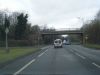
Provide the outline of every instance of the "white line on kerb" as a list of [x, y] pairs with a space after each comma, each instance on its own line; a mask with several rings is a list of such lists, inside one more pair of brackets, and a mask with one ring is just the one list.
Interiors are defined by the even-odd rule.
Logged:
[[13, 75], [17, 75], [26, 68], [31, 64], [34, 62], [35, 62], [36, 59], [34, 59], [32, 60], [20, 69], [18, 71], [13, 74]]
[[83, 59], [85, 59], [85, 57], [77, 53], [75, 53], [75, 54]]
[[100, 65], [97, 64], [93, 62], [92, 64], [98, 68], [100, 68]]

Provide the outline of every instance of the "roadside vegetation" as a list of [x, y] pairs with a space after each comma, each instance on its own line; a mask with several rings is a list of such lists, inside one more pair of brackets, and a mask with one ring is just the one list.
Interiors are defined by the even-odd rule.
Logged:
[[0, 48], [0, 64], [5, 62], [13, 60], [19, 57], [27, 55], [31, 53], [33, 53], [39, 50], [39, 48], [35, 47], [12, 47], [11, 49], [10, 47], [10, 52], [8, 53], [6, 53], [5, 48]]
[[98, 44], [84, 44], [85, 47], [96, 49], [100, 50], [100, 45]]
[[100, 11], [99, 11], [96, 16], [94, 20], [93, 21], [92, 19], [90, 23], [85, 23], [87, 24], [83, 25], [82, 29], [84, 32], [85, 46], [88, 47], [99, 49], [100, 49]]
[[[52, 37], [46, 36], [42, 36], [41, 34], [42, 32], [46, 32], [55, 31], [55, 28], [48, 28], [47, 25], [43, 25], [41, 26], [37, 24], [35, 25], [31, 25], [33, 24], [29, 23], [28, 18], [28, 14], [24, 12], [13, 12], [6, 10], [8, 11], [4, 10], [0, 10], [0, 63], [3, 63], [8, 61], [13, 60], [22, 56], [26, 55], [30, 53], [32, 53], [38, 50], [39, 50], [40, 47], [46, 44], [47, 45], [53, 43], [50, 41], [52, 41], [57, 37], [55, 36], [50, 36]], [[8, 38], [8, 47], [11, 49], [6, 49], [5, 46], [7, 47], [6, 44], [6, 35], [5, 31], [6, 29], [10, 30], [6, 32], [8, 32], [7, 36]], [[40, 46], [39, 48], [37, 47]]]
[[46, 32], [55, 31], [55, 28], [51, 27], [52, 28], [47, 27], [46, 23], [45, 25], [37, 25], [39, 24], [32, 25], [31, 22], [30, 24], [28, 20], [29, 16], [27, 13], [23, 12], [12, 12], [4, 10], [5, 11], [1, 10], [3, 11], [0, 10], [0, 47], [4, 47], [5, 45], [6, 34], [5, 33], [6, 28], [10, 29], [9, 30], [8, 37], [8, 43], [10, 47], [21, 46], [33, 46], [38, 44], [42, 45], [40, 44], [48, 44], [53, 43], [50, 41], [55, 40], [53, 39], [57, 36], [50, 36], [52, 37], [46, 36], [42, 36], [41, 34], [42, 32]]

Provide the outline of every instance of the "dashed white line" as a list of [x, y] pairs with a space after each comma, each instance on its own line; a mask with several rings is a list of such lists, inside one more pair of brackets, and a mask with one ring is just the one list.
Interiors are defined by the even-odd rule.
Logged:
[[98, 68], [100, 68], [100, 65], [99, 65], [94, 62], [92, 64]]
[[85, 59], [85, 57], [77, 53], [75, 53], [75, 54], [83, 59]]
[[36, 59], [34, 59], [32, 60], [20, 69], [18, 71], [13, 74], [13, 75], [17, 75], [25, 69], [34, 62], [35, 62]]

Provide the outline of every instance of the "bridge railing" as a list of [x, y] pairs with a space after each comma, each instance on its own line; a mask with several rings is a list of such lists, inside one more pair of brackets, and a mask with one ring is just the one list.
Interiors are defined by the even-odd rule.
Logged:
[[80, 28], [62, 28], [60, 29], [56, 29], [56, 31], [80, 31], [82, 29]]
[[42, 34], [80, 34], [84, 32], [79, 28], [65, 28], [63, 29], [52, 31], [42, 32]]

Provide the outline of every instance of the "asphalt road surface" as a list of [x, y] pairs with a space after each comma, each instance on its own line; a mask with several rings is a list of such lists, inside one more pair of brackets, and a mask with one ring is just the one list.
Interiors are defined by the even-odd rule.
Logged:
[[86, 48], [80, 45], [66, 45], [64, 46], [62, 47], [64, 48], [56, 48], [56, 49], [51, 46], [47, 49], [45, 50], [41, 50], [41, 51], [34, 54], [32, 54], [26, 57], [24, 57], [13, 62], [0, 69], [0, 75], [100, 75], [100, 51], [98, 50], [97, 50]]

